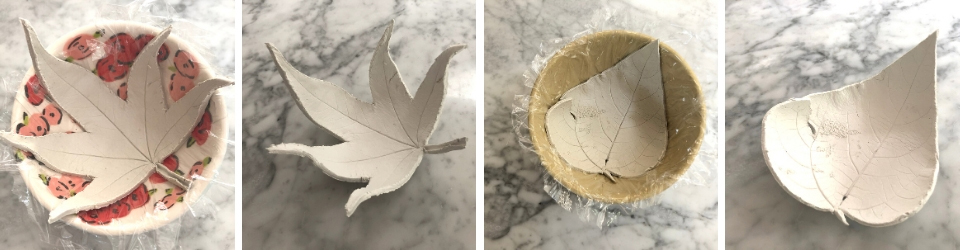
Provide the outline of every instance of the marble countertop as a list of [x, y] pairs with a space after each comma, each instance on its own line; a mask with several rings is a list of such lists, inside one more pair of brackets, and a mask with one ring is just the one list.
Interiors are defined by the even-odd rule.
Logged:
[[[960, 209], [954, 209], [959, 200], [954, 193], [960, 184], [955, 178], [960, 177], [960, 147], [957, 143], [960, 101], [959, 55], [960, 17], [948, 1], [853, 1], [833, 2], [793, 0], [789, 1], [741, 1], [730, 3], [726, 6], [726, 183], [726, 245], [728, 249], [759, 249], [782, 248], [811, 249], [929, 249], [957, 248], [960, 240]], [[800, 203], [784, 191], [775, 181], [764, 161], [759, 140], [761, 120], [769, 108], [780, 102], [812, 93], [835, 89], [875, 75], [938, 28], [937, 93], [940, 169], [934, 192], [922, 210], [901, 224], [882, 228], [871, 228], [851, 222], [851, 226], [844, 226], [833, 214], [817, 211]]]
[[[243, 5], [243, 186], [243, 247], [251, 249], [377, 249], [394, 248], [473, 249], [476, 241], [476, 103], [479, 96], [479, 84], [476, 80], [476, 3], [472, 1], [457, 1], [441, 3], [434, 1], [268, 1], [249, 2]], [[411, 179], [398, 190], [372, 198], [362, 203], [351, 217], [347, 218], [344, 206], [350, 193], [366, 184], [341, 182], [326, 175], [308, 159], [294, 156], [268, 154], [264, 148], [281, 142], [302, 143], [308, 145], [333, 145], [338, 141], [306, 118], [291, 97], [264, 43], [273, 43], [295, 67], [310, 76], [331, 82], [367, 101], [371, 100], [368, 77], [369, 63], [377, 44], [391, 18], [397, 20], [391, 42], [391, 54], [409, 91], [416, 90], [434, 59], [449, 45], [466, 44], [467, 48], [453, 57], [447, 72], [447, 90], [437, 127], [431, 138], [433, 144], [461, 137], [468, 137], [467, 147], [463, 150], [425, 156]]]
[[[0, 17], [0, 32], [5, 35], [0, 37], [0, 49], [7, 59], [0, 61], [0, 76], [5, 80], [19, 82], [30, 65], [30, 60], [25, 39], [18, 18], [28, 19], [37, 32], [41, 41], [52, 41], [62, 34], [104, 17], [116, 20], [126, 10], [117, 6], [128, 1], [108, 1], [94, 4], [89, 1], [4, 1], [0, 6], [4, 13]], [[179, 230], [179, 239], [161, 239], [168, 244], [164, 248], [179, 246], [206, 249], [233, 249], [235, 236], [234, 222], [235, 200], [234, 184], [235, 168], [233, 146], [228, 145], [224, 163], [215, 179], [216, 183], [210, 185], [199, 202], [210, 204], [200, 208], [199, 216], [183, 215], [178, 229], [175, 224], [162, 229], [167, 230]], [[208, 58], [221, 75], [234, 79], [235, 24], [233, 15], [235, 8], [234, 1], [205, 1], [196, 3], [189, 1], [163, 1], [167, 4], [152, 5], [150, 13], [160, 16], [170, 16], [193, 22], [194, 31], [203, 31], [204, 35], [193, 40], [205, 48], [213, 58]], [[41, 231], [32, 219], [25, 219], [28, 210], [12, 190], [16, 188], [25, 189], [19, 173], [8, 167], [0, 167], [8, 171], [0, 171], [0, 217], [0, 248], [9, 249], [72, 248], [68, 245], [41, 245], [39, 235]], [[70, 237], [76, 247], [84, 246], [102, 249], [111, 246], [107, 238], [81, 234], [79, 230], [68, 226], [68, 234], [53, 237]], [[143, 238], [133, 239], [126, 237], [125, 248], [153, 240], [148, 232]], [[227, 95], [225, 99], [229, 114], [235, 110], [234, 97]], [[14, 91], [1, 91], [0, 100], [12, 102]], [[3, 130], [7, 130], [9, 115], [2, 115]], [[228, 138], [233, 138], [235, 124], [231, 124]], [[146, 20], [142, 15], [135, 18], [121, 20]], [[223, 91], [236, 91], [238, 87], [230, 87]], [[174, 25], [184, 24], [178, 21]]]
[[511, 114], [515, 95], [522, 94], [530, 89], [523, 86], [523, 74], [539, 51], [540, 44], [555, 38], [570, 37], [585, 29], [594, 14], [604, 8], [634, 17], [633, 24], [645, 28], [636, 30], [658, 37], [676, 37], [682, 33], [686, 39], [666, 41], [690, 62], [703, 86], [712, 115], [707, 124], [716, 130], [715, 99], [717, 84], [717, 6], [711, 1], [670, 2], [656, 1], [599, 1], [587, 4], [574, 1], [546, 0], [526, 0], [522, 1], [485, 1], [485, 21], [484, 124], [485, 128], [484, 197], [485, 247], [489, 249], [518, 249], [540, 248], [547, 249], [580, 248], [601, 249], [646, 248], [717, 249], [717, 218], [718, 208], [716, 171], [707, 178], [702, 186], [678, 185], [670, 188], [661, 195], [659, 204], [643, 209], [631, 216], [623, 217], [607, 228], [600, 229], [594, 225], [580, 220], [577, 215], [558, 206], [543, 190], [542, 168], [536, 155], [523, 149], [514, 135]]

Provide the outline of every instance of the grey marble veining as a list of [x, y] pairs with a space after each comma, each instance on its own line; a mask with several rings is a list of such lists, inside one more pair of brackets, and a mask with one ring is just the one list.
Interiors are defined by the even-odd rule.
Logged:
[[[0, 48], [5, 58], [0, 61], [0, 76], [3, 80], [16, 82], [4, 86], [19, 83], [31, 63], [19, 18], [29, 19], [41, 41], [52, 41], [71, 30], [98, 20], [136, 20], [149, 21], [147, 15], [125, 16], [126, 8], [116, 6], [129, 1], [103, 1], [99, 2], [83, 1], [3, 1], [0, 5], [0, 28]], [[160, 1], [148, 10], [142, 10], [135, 13], [152, 13], [156, 16], [173, 17], [174, 33], [191, 32], [191, 40], [205, 49], [204, 54], [220, 74], [234, 79], [235, 34], [234, 1], [172, 1]], [[199, 216], [192, 216], [188, 213], [182, 217], [178, 228], [165, 226], [164, 230], [179, 230], [179, 239], [159, 239], [168, 247], [212, 249], [233, 249], [235, 236], [234, 221], [234, 177], [236, 172], [232, 144], [228, 144], [225, 160], [215, 179], [195, 206]], [[18, 173], [7, 166], [2, 166], [0, 173], [0, 249], [69, 248], [65, 245], [53, 246], [40, 244], [39, 230], [33, 219], [26, 219], [27, 210], [13, 189], [26, 189]], [[74, 242], [98, 248], [110, 247], [109, 241], [102, 237], [82, 237], [75, 228], [69, 227], [71, 235], [54, 235], [61, 237], [72, 237]], [[5, 103], [11, 103], [15, 90], [0, 90], [0, 99]], [[234, 113], [234, 96], [225, 95], [228, 113]], [[9, 114], [0, 114], [2, 129], [7, 130]], [[228, 138], [233, 138], [235, 124], [230, 124]], [[230, 87], [223, 90], [237, 92], [237, 87]], [[184, 21], [193, 22], [189, 25], [184, 25]], [[136, 242], [127, 246], [137, 246]]]
[[[960, 245], [960, 210], [954, 208], [959, 200], [955, 192], [960, 184], [956, 179], [960, 174], [960, 147], [956, 142], [960, 134], [957, 129], [960, 87], [957, 49], [960, 45], [956, 40], [960, 33], [960, 14], [950, 1], [835, 1], [831, 2], [793, 0], [789, 1], [746, 1], [728, 2], [726, 10], [726, 198], [726, 245], [728, 249], [759, 249], [782, 248], [816, 249], [952, 249]], [[870, 228], [851, 222], [852, 226], [844, 226], [833, 214], [817, 211], [798, 202], [779, 186], [764, 162], [760, 142], [761, 120], [769, 108], [782, 101], [851, 84], [876, 74], [936, 30], [940, 30], [937, 45], [937, 94], [940, 170], [934, 192], [921, 211], [900, 224], [882, 228]]]
[[[378, 249], [395, 248], [472, 249], [476, 241], [476, 137], [476, 102], [480, 95], [475, 77], [476, 45], [475, 23], [476, 3], [472, 1], [269, 1], [245, 1], [243, 5], [243, 200], [243, 247], [251, 249]], [[347, 218], [344, 206], [351, 192], [366, 184], [341, 182], [327, 176], [307, 158], [267, 154], [265, 147], [282, 142], [301, 143], [308, 145], [332, 145], [338, 142], [330, 134], [309, 121], [292, 99], [263, 43], [272, 42], [295, 67], [307, 75], [337, 84], [363, 100], [371, 101], [368, 77], [369, 64], [377, 43], [391, 18], [397, 20], [389, 49], [409, 92], [415, 91], [435, 58], [449, 45], [466, 44], [467, 48], [453, 57], [447, 73], [447, 90], [437, 127], [431, 139], [434, 144], [460, 137], [468, 137], [467, 147], [463, 150], [425, 156], [411, 179], [398, 190], [372, 198], [362, 203], [351, 217]]]
[[[643, 209], [632, 216], [623, 217], [611, 226], [601, 230], [594, 225], [580, 220], [577, 215], [558, 206], [543, 190], [542, 168], [536, 155], [523, 149], [517, 141], [511, 118], [514, 96], [529, 90], [523, 86], [524, 73], [540, 50], [540, 45], [552, 39], [572, 36], [586, 29], [594, 13], [604, 9], [629, 14], [643, 30], [635, 30], [659, 37], [688, 37], [667, 42], [691, 64], [704, 89], [709, 109], [716, 114], [715, 98], [717, 85], [717, 13], [719, 6], [711, 1], [593, 1], [526, 0], [522, 1], [485, 1], [484, 133], [484, 224], [485, 247], [489, 249], [528, 249], [532, 248], [555, 249], [573, 248], [602, 249], [674, 248], [687, 249], [713, 249], [717, 247], [717, 173], [710, 175], [702, 186], [689, 185], [672, 187], [661, 195], [659, 204]], [[708, 119], [708, 127], [716, 128], [716, 115]]]

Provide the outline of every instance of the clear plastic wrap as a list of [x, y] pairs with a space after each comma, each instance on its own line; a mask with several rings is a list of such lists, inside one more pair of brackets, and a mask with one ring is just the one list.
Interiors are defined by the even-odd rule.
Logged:
[[[716, 107], [710, 107], [714, 96], [705, 94], [692, 68], [684, 61], [685, 57], [672, 49], [671, 44], [703, 49], [689, 43], [715, 43], [715, 38], [703, 35], [700, 31], [687, 30], [684, 26], [667, 23], [638, 22], [628, 15], [605, 9], [595, 13], [586, 25], [587, 29], [573, 36], [554, 39], [541, 43], [540, 50], [531, 63], [531, 68], [524, 73], [525, 94], [515, 96], [513, 113], [514, 129], [523, 148], [537, 153], [544, 168], [544, 189], [561, 207], [578, 215], [580, 219], [602, 228], [611, 224], [619, 217], [659, 203], [660, 193], [671, 187], [686, 185], [703, 186], [713, 177], [717, 153], [716, 134]], [[602, 175], [586, 173], [568, 166], [561, 158], [545, 136], [544, 116], [547, 109], [569, 88], [608, 68], [630, 53], [659, 38], [668, 126], [668, 139], [667, 150], [658, 165], [643, 175], [631, 178], [622, 178], [615, 184]]]
[[[217, 174], [221, 168], [234, 168], [232, 135], [232, 113], [235, 87], [228, 87], [217, 91], [211, 98], [208, 106], [190, 137], [173, 153], [168, 168], [183, 176], [197, 174], [196, 178], [186, 190], [179, 189], [159, 176], [152, 175], [135, 189], [134, 193], [141, 191], [148, 197], [134, 202], [132, 193], [115, 203], [126, 207], [121, 215], [109, 220], [92, 218], [93, 211], [84, 211], [85, 217], [73, 215], [49, 224], [50, 207], [79, 193], [91, 179], [59, 173], [48, 168], [25, 153], [6, 144], [0, 145], [0, 170], [15, 175], [12, 192], [26, 208], [26, 214], [4, 216], [0, 220], [21, 220], [17, 224], [30, 225], [29, 231], [36, 235], [44, 248], [75, 249], [174, 249], [178, 244], [184, 215], [192, 217], [220, 217], [216, 201], [202, 194], [211, 189], [233, 190], [233, 179], [223, 179]], [[92, 23], [78, 23], [69, 34], [59, 34], [57, 41], [40, 39], [51, 55], [86, 68], [99, 76], [118, 97], [125, 99], [126, 76], [122, 63], [107, 62], [107, 54], [120, 58], [126, 54], [135, 55], [139, 53], [124, 51], [134, 47], [142, 47], [164, 27], [173, 26], [173, 31], [159, 51], [157, 57], [164, 86], [172, 86], [167, 93], [168, 102], [177, 99], [197, 84], [214, 77], [224, 77], [226, 70], [214, 63], [217, 59], [202, 45], [210, 44], [203, 35], [207, 31], [197, 24], [173, 17], [172, 6], [156, 2], [135, 2], [127, 5], [100, 5], [97, 20]], [[31, 66], [27, 72], [5, 72], [0, 80], [0, 87], [4, 93], [0, 108], [0, 123], [12, 125], [3, 130], [17, 132], [31, 121], [43, 121], [44, 127], [41, 134], [78, 132], [83, 130], [73, 119], [51, 118], [50, 111], [70, 117], [44, 94], [32, 96], [37, 89], [24, 86], [37, 82]], [[10, 120], [13, 115], [22, 113], [26, 120]], [[125, 48], [118, 51], [109, 44], [122, 44]], [[8, 35], [26, 37], [23, 33]], [[38, 35], [45, 32], [37, 29]], [[66, 189], [54, 188], [58, 185]]]

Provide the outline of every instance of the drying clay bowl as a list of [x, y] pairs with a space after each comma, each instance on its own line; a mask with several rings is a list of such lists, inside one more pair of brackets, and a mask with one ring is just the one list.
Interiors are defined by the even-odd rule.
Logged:
[[699, 83], [687, 63], [668, 45], [661, 43], [660, 49], [668, 134], [667, 148], [661, 161], [652, 169], [640, 176], [629, 178], [621, 178], [615, 183], [603, 175], [584, 172], [567, 165], [556, 152], [547, 136], [545, 123], [547, 110], [557, 102], [566, 91], [613, 66], [627, 56], [655, 39], [649, 36], [633, 32], [615, 30], [600, 32], [581, 37], [565, 46], [552, 57], [540, 73], [532, 89], [529, 107], [529, 124], [533, 145], [547, 171], [564, 186], [580, 196], [606, 203], [630, 203], [651, 197], [665, 190], [677, 181], [694, 162], [705, 133], [706, 112]]
[[[156, 204], [171, 195], [166, 190], [175, 190], [173, 185], [168, 182], [155, 182], [151, 179], [144, 180], [143, 184], [147, 190], [155, 190], [148, 195], [148, 201], [142, 207], [131, 209], [129, 214], [102, 225], [85, 222], [76, 214], [66, 216], [61, 220], [66, 224], [88, 232], [103, 235], [125, 235], [139, 233], [159, 228], [179, 220], [180, 216], [193, 209], [188, 207], [197, 202], [223, 161], [226, 148], [226, 141], [218, 138], [226, 138], [228, 119], [224, 98], [216, 94], [211, 97], [208, 109], [211, 115], [211, 122], [208, 139], [190, 146], [182, 145], [174, 154], [178, 159], [176, 170], [187, 173], [205, 157], [210, 157], [210, 163], [204, 166], [200, 174], [205, 180], [198, 180], [180, 197], [184, 200], [173, 203], [167, 210], [156, 210]], [[102, 43], [112, 36], [123, 32], [134, 38], [144, 34], [157, 35], [162, 29], [135, 22], [118, 21], [93, 24], [74, 30], [54, 41], [41, 41], [46, 47], [49, 53], [62, 59], [66, 57], [63, 47], [82, 34], [93, 34], [99, 31], [105, 35], [95, 38]], [[65, 200], [51, 193], [48, 183], [44, 183], [40, 175], [49, 176], [55, 178], [64, 176], [32, 159], [26, 159], [21, 164], [20, 173], [32, 195], [44, 209], [38, 217], [39, 223], [47, 223], [48, 211]], [[17, 88], [17, 92], [12, 111], [11, 130], [16, 128], [24, 113], [33, 114], [42, 112], [44, 107], [54, 105], [52, 101], [45, 99], [39, 104], [32, 104], [25, 95], [25, 85], [35, 73], [31, 66]], [[165, 42], [169, 53], [161, 60], [158, 55], [162, 74], [158, 74], [162, 83], [169, 87], [171, 83], [170, 76], [176, 68], [173, 64], [181, 49], [195, 55], [200, 54], [186, 42], [172, 33]], [[196, 84], [213, 77], [215, 73], [203, 57], [194, 58], [199, 71], [192, 82]], [[73, 63], [92, 71], [98, 64], [98, 59], [104, 57], [104, 52], [96, 52], [86, 57], [73, 60]], [[70, 119], [63, 119], [62, 123], [56, 124], [48, 123], [50, 133], [77, 132], [79, 127]], [[121, 84], [126, 82], [125, 77], [110, 81], [107, 85], [111, 92], [116, 92]], [[69, 117], [69, 113], [63, 113], [64, 117]], [[93, 50], [105, 50], [101, 47]], [[39, 30], [41, 35], [46, 32]], [[168, 101], [174, 101], [168, 97]]]

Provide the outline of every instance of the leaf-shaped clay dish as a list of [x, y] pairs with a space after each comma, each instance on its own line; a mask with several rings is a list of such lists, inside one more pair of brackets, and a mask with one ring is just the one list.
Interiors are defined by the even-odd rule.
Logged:
[[[201, 82], [177, 101], [170, 101], [162, 80], [166, 75], [159, 65], [158, 52], [170, 33], [169, 27], [148, 41], [144, 40], [142, 52], [132, 59], [126, 79], [126, 100], [119, 98], [116, 90], [109, 89], [102, 77], [81, 66], [56, 57], [43, 48], [29, 23], [22, 21], [35, 71], [50, 99], [82, 127], [83, 131], [72, 133], [59, 133], [40, 136], [23, 136], [15, 132], [0, 132], [0, 138], [18, 148], [31, 152], [36, 159], [57, 172], [92, 179], [82, 191], [52, 207], [48, 221], [52, 223], [66, 216], [75, 216], [78, 212], [102, 208], [114, 203], [135, 191], [144, 191], [142, 195], [147, 196], [142, 184], [152, 173], [161, 174], [159, 178], [187, 190], [192, 182], [191, 177], [176, 173], [163, 164], [164, 160], [184, 144], [195, 128], [216, 89], [233, 83], [227, 80], [215, 78]], [[128, 227], [120, 232], [143, 230], [143, 228]], [[143, 206], [150, 200], [138, 200], [136, 206]], [[167, 221], [174, 218], [155, 218], [159, 221]]]
[[563, 94], [619, 63], [638, 50], [656, 40], [652, 37], [635, 32], [619, 30], [607, 30], [583, 36], [567, 44], [551, 57], [538, 75], [530, 94], [528, 123], [533, 146], [547, 172], [566, 188], [580, 196], [596, 201], [607, 203], [630, 203], [649, 198], [662, 192], [679, 180], [696, 159], [706, 128], [707, 114], [700, 85], [692, 69], [678, 52], [665, 43], [659, 43], [660, 65], [667, 130], [667, 144], [665, 152], [657, 165], [636, 177], [622, 177], [613, 182], [605, 175], [585, 172], [566, 163], [551, 143], [546, 128], [547, 113], [561, 98]]
[[332, 146], [310, 146], [290, 143], [271, 146], [267, 149], [274, 154], [290, 154], [308, 157], [329, 176], [342, 181], [357, 182], [368, 182], [367, 186], [354, 191], [345, 205], [348, 218], [360, 203], [374, 196], [390, 192], [399, 188], [410, 179], [425, 153], [442, 153], [465, 148], [467, 138], [461, 138], [438, 145], [427, 145], [427, 141], [435, 128], [445, 90], [445, 74], [450, 58], [466, 46], [460, 45], [447, 48], [432, 65], [414, 97], [410, 96], [389, 53], [388, 45], [393, 26], [391, 22], [380, 41], [371, 61], [370, 71], [370, 81], [373, 103], [367, 103], [359, 100], [344, 90], [328, 82], [312, 78], [296, 70], [273, 45], [267, 44], [284, 79], [301, 109], [312, 121], [335, 134], [345, 142]]
[[816, 209], [834, 213], [845, 225], [847, 217], [867, 226], [888, 226], [902, 222], [920, 210], [933, 191], [939, 166], [936, 124], [936, 33], [934, 33], [874, 77], [836, 90], [813, 94], [776, 105], [764, 116], [762, 139], [763, 152], [768, 165], [776, 178], [785, 190], [803, 203]]
[[549, 138], [561, 157], [571, 166], [590, 173], [601, 173], [607, 175], [612, 181], [616, 181], [612, 174], [623, 177], [635, 177], [641, 175], [658, 163], [666, 148], [667, 139], [663, 90], [663, 83], [660, 68], [659, 40], [646, 45], [610, 68], [564, 93], [559, 102], [547, 111], [547, 130]]

